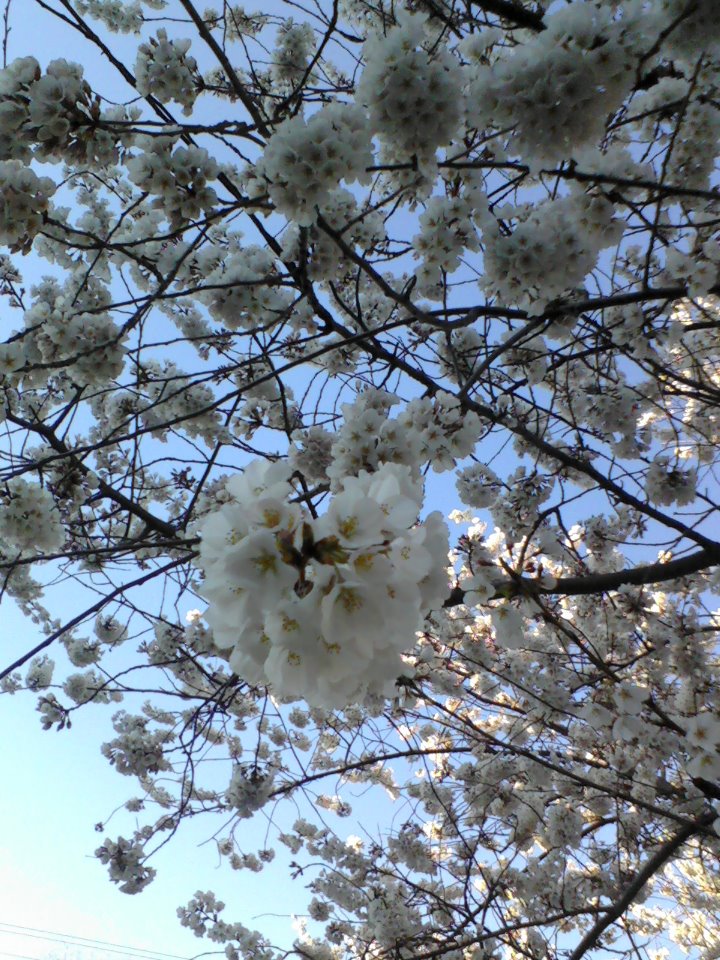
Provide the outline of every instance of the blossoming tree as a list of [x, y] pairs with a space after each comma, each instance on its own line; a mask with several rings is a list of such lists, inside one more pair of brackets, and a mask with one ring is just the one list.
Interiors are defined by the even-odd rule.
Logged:
[[[32, 648], [5, 649], [2, 692], [35, 691], [42, 725], [67, 729], [76, 710], [113, 703], [115, 737], [101, 748], [111, 765], [138, 784], [123, 836], [106, 838], [96, 853], [124, 892], [137, 893], [153, 879], [152, 855], [187, 817], [205, 817], [221, 854], [235, 870], [271, 870], [276, 848], [288, 848], [308, 894], [307, 919], [292, 952], [306, 959], [578, 960], [589, 954], [661, 958], [667, 946], [712, 960], [720, 954], [720, 668], [718, 630], [720, 375], [720, 197], [715, 170], [720, 132], [720, 22], [714, 0], [320, 0], [247, 9], [225, 0], [205, 9], [189, 0], [24, 0], [22, 13], [57, 21], [77, 59], [7, 58], [0, 83], [0, 291], [5, 300], [0, 358], [3, 439], [0, 469], [0, 560], [3, 603], [19, 605], [40, 631]], [[183, 924], [223, 946], [229, 960], [284, 957], [262, 933], [221, 917], [216, 894], [199, 892], [179, 913]], [[359, 823], [352, 803], [361, 790], [389, 814], [379, 833]], [[18, 8], [6, 4], [6, 50]], [[99, 52], [104, 70], [83, 69]]]

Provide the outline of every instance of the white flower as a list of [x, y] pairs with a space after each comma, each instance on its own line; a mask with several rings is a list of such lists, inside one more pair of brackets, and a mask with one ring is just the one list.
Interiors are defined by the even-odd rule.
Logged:
[[34, 237], [42, 228], [44, 216], [48, 209], [50, 198], [56, 190], [55, 184], [49, 177], [39, 177], [29, 168], [17, 160], [0, 161], [0, 244], [6, 244], [12, 249], [21, 249], [27, 252]]
[[701, 778], [715, 782], [720, 778], [720, 755], [717, 751], [709, 752], [705, 751], [700, 753], [687, 764], [687, 770], [690, 776]]
[[709, 712], [702, 712], [693, 717], [680, 720], [685, 729], [685, 735], [689, 743], [696, 748], [711, 752], [720, 746], [720, 718]]
[[613, 699], [618, 709], [623, 715], [636, 716], [642, 711], [644, 703], [648, 698], [648, 689], [634, 684], [624, 683], [615, 687], [613, 691]]
[[291, 470], [286, 463], [263, 460], [254, 460], [244, 468], [243, 473], [233, 477], [226, 482], [226, 489], [238, 502], [249, 505], [256, 498], [285, 499], [291, 491], [291, 486], [288, 480]]
[[18, 477], [6, 482], [7, 498], [0, 509], [0, 544], [4, 542], [15, 550], [45, 553], [53, 553], [62, 547], [64, 540], [64, 533], [57, 508], [51, 494], [38, 484], [28, 482], [22, 478]]
[[340, 492], [332, 501], [327, 511], [317, 524], [318, 536], [337, 536], [344, 547], [359, 548], [382, 543], [385, 538], [383, 531], [387, 518], [380, 504], [370, 496], [363, 496], [360, 490], [351, 489]]
[[526, 644], [523, 618], [518, 609], [507, 602], [492, 609], [491, 614], [492, 623], [498, 645], [502, 648], [513, 650], [523, 648]]
[[246, 590], [256, 590], [276, 596], [293, 586], [298, 578], [298, 570], [286, 563], [279, 552], [275, 535], [270, 530], [256, 530], [228, 551], [224, 572], [229, 582]]
[[206, 572], [202, 592], [209, 605], [206, 616], [218, 648], [227, 651], [230, 667], [250, 683], [269, 683], [277, 694], [331, 707], [345, 706], [369, 695], [390, 696], [404, 668], [400, 654], [412, 647], [427, 611], [441, 605], [447, 593], [448, 530], [438, 511], [418, 525], [417, 517], [422, 501], [422, 488], [407, 466], [383, 464], [374, 475], [362, 470], [360, 477], [350, 477], [319, 519], [286, 499], [292, 490], [287, 480], [287, 466], [254, 463], [239, 477], [225, 484], [238, 503], [225, 504], [201, 524], [200, 564]]

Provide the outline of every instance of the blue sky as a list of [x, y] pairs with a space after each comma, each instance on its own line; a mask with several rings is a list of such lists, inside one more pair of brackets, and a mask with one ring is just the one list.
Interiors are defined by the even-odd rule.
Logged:
[[[0, 795], [0, 957], [9, 952], [39, 958], [57, 956], [57, 945], [7, 933], [2, 924], [9, 923], [136, 946], [189, 958], [214, 946], [194, 937], [175, 917], [176, 907], [187, 902], [197, 889], [214, 889], [228, 905], [227, 917], [286, 940], [291, 936], [290, 920], [252, 919], [262, 913], [303, 909], [306, 891], [283, 884], [282, 903], [278, 903], [278, 875], [237, 874], [219, 865], [211, 844], [202, 845], [212, 831], [209, 823], [187, 826], [156, 859], [157, 878], [141, 895], [126, 896], [110, 883], [105, 868], [91, 855], [103, 838], [127, 831], [127, 814], [98, 834], [93, 826], [136, 791], [133, 780], [119, 776], [98, 751], [107, 734], [112, 707], [86, 708], [76, 713], [71, 731], [42, 731], [32, 694], [0, 697], [0, 725], [4, 733], [0, 755], [6, 783]], [[21, 632], [29, 641], [27, 622], [4, 607], [0, 646], [6, 649]], [[264, 831], [261, 820], [253, 829]]]

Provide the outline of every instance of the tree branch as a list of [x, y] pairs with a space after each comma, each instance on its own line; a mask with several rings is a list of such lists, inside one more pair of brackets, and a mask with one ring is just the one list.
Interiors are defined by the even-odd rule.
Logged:
[[[675, 560], [640, 566], [619, 571], [556, 579], [551, 583], [544, 583], [537, 579], [521, 577], [492, 581], [497, 592], [494, 598], [504, 597], [549, 595], [570, 596], [604, 593], [626, 585], [644, 585], [669, 581], [713, 567], [720, 563], [720, 551], [704, 549]], [[456, 586], [451, 592], [443, 607], [451, 607], [464, 603], [465, 591]]]
[[682, 827], [671, 839], [661, 846], [637, 873], [622, 895], [593, 926], [586, 934], [570, 956], [568, 960], [579, 960], [596, 945], [604, 931], [628, 909], [637, 895], [650, 880], [694, 834], [700, 832], [714, 821], [718, 815], [713, 811], [706, 814], [694, 823]]

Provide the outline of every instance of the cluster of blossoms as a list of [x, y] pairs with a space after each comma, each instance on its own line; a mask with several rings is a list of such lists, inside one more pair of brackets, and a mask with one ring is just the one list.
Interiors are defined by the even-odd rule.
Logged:
[[271, 796], [274, 784], [274, 772], [271, 768], [261, 771], [255, 766], [249, 767], [237, 764], [234, 768], [230, 783], [226, 792], [226, 801], [236, 810], [239, 817], [243, 819], [252, 816], [254, 812], [262, 808]]
[[203, 211], [210, 212], [218, 201], [216, 191], [207, 184], [218, 176], [219, 166], [205, 149], [197, 146], [177, 147], [175, 139], [163, 137], [139, 137], [136, 144], [142, 152], [126, 162], [129, 179], [142, 190], [155, 195], [154, 205], [163, 211], [174, 228], [199, 217]]
[[152, 730], [148, 729], [148, 717], [130, 715], [124, 711], [120, 711], [113, 716], [113, 726], [118, 736], [102, 746], [102, 751], [118, 772], [126, 776], [146, 777], [148, 774], [170, 769], [171, 765], [164, 754], [165, 746], [174, 739], [174, 734], [166, 729]]
[[51, 494], [37, 483], [32, 483], [18, 477], [8, 481], [4, 486], [2, 509], [0, 509], [0, 548], [3, 552], [28, 550], [50, 553], [60, 549], [65, 538], [61, 519]]
[[450, 469], [473, 450], [480, 431], [479, 417], [471, 411], [464, 411], [458, 401], [448, 393], [440, 392], [433, 398], [417, 398], [405, 405], [397, 417], [388, 417], [390, 409], [399, 402], [399, 397], [386, 391], [370, 388], [360, 393], [353, 404], [342, 404], [343, 424], [335, 433], [316, 427], [295, 432], [289, 458], [291, 467], [302, 472], [307, 479], [320, 482], [330, 481], [333, 489], [340, 489], [344, 477], [355, 475], [361, 470], [376, 471], [383, 464], [403, 464], [415, 472], [428, 463], [438, 472]]
[[423, 261], [417, 273], [419, 292], [425, 296], [442, 299], [442, 273], [452, 273], [459, 267], [462, 254], [465, 249], [475, 251], [479, 250], [479, 241], [477, 231], [472, 221], [473, 207], [468, 197], [454, 196], [450, 197], [430, 197], [426, 203], [425, 209], [420, 218], [420, 232], [413, 240], [414, 256]]
[[191, 115], [198, 90], [196, 81], [197, 63], [193, 57], [186, 55], [191, 45], [191, 40], [169, 40], [165, 29], [159, 29], [156, 38], [150, 38], [149, 43], [140, 44], [135, 69], [137, 91], [144, 96], [153, 96], [163, 103], [174, 101], [182, 104], [184, 115]]
[[454, 383], [462, 384], [472, 375], [481, 351], [486, 345], [484, 338], [472, 326], [436, 335], [435, 339], [440, 372], [443, 377]]
[[448, 589], [444, 570], [448, 551], [448, 532], [439, 512], [417, 524], [423, 489], [407, 467], [385, 464], [374, 473], [346, 478], [323, 516], [316, 518], [292, 500], [287, 465], [255, 462], [225, 486], [234, 499], [202, 522], [199, 564], [206, 575], [201, 591], [210, 604], [207, 615], [217, 647], [228, 650], [231, 669], [251, 683], [269, 684], [278, 695], [326, 706], [343, 706], [371, 695], [391, 696], [403, 669], [401, 653], [411, 646], [427, 611], [442, 604]]
[[93, 642], [85, 638], [69, 637], [64, 639], [63, 643], [70, 661], [74, 666], [83, 667], [96, 663], [102, 655], [102, 651], [99, 644]]
[[63, 685], [63, 692], [70, 700], [77, 704], [82, 704], [90, 702], [105, 704], [122, 699], [122, 693], [113, 689], [108, 685], [107, 678], [96, 670], [91, 669], [82, 672], [69, 675]]
[[166, 0], [77, 0], [77, 9], [79, 13], [88, 15], [104, 23], [112, 32], [127, 33], [139, 33], [145, 19], [143, 7], [148, 7], [157, 11], [162, 10], [166, 5]]
[[293, 88], [305, 76], [309, 62], [315, 48], [315, 35], [309, 23], [296, 23], [291, 16], [282, 22], [277, 32], [276, 43], [272, 58], [271, 73], [273, 79], [281, 89], [286, 88]]
[[119, 398], [120, 402], [130, 403], [132, 411], [138, 414], [144, 426], [152, 431], [154, 437], [165, 441], [173, 424], [188, 419], [193, 426], [188, 425], [189, 435], [204, 437], [210, 442], [222, 436], [220, 415], [216, 408], [216, 399], [210, 387], [197, 381], [168, 361], [162, 364], [149, 360], [143, 364], [144, 396]]
[[663, 31], [663, 39], [670, 55], [694, 66], [697, 62], [701, 53], [716, 61], [720, 58], [720, 27], [714, 14], [716, 8], [712, 0], [698, 0], [689, 6], [682, 0], [658, 0], [656, 14], [659, 28]]
[[212, 246], [194, 258], [191, 265], [191, 275], [197, 277], [207, 289], [200, 294], [201, 300], [206, 303], [212, 316], [230, 330], [249, 329], [275, 325], [287, 313], [292, 301], [292, 295], [280, 286], [280, 279], [275, 258], [270, 250], [256, 245], [242, 245], [240, 235], [230, 234], [225, 255]]
[[639, 34], [631, 14], [616, 20], [611, 4], [599, 4], [590, 0], [568, 5], [545, 19], [546, 29], [534, 36], [530, 42], [505, 49], [491, 65], [484, 63], [474, 68], [467, 96], [467, 121], [472, 126], [513, 131], [513, 150], [536, 163], [552, 163], [571, 156], [584, 145], [597, 143], [604, 133], [607, 115], [618, 108], [632, 86], [638, 53], [637, 45]]
[[[638, 391], [623, 381], [622, 373], [618, 373], [616, 381], [605, 384], [599, 390], [596, 380], [589, 374], [578, 370], [572, 379], [572, 389], [568, 394], [567, 403], [562, 403], [569, 417], [586, 423], [606, 434], [611, 432], [620, 435], [611, 442], [614, 450], [621, 456], [636, 456], [648, 447], [649, 434], [646, 427], [639, 427], [648, 405], [638, 395]], [[637, 328], [633, 329], [631, 311], [624, 310], [622, 336], [632, 342], [633, 332], [635, 336], [633, 350], [641, 350], [644, 342], [637, 335]]]
[[51, 685], [55, 667], [55, 662], [46, 655], [41, 655], [32, 659], [28, 667], [25, 678], [25, 684], [28, 689], [33, 690], [41, 690], [46, 689]]
[[650, 465], [645, 476], [645, 491], [649, 500], [653, 503], [668, 506], [674, 504], [681, 506], [692, 503], [696, 496], [697, 470], [693, 468], [683, 469], [672, 463], [670, 458], [666, 456], [657, 456]]
[[612, 203], [601, 196], [575, 193], [568, 197], [496, 211], [500, 217], [518, 219], [517, 225], [511, 235], [504, 235], [498, 222], [488, 215], [483, 215], [483, 237], [487, 244], [485, 252], [485, 271], [480, 285], [490, 294], [496, 295], [506, 302], [541, 313], [549, 302], [579, 285], [595, 266], [600, 251], [618, 240], [623, 224], [613, 219], [614, 209]]
[[198, 937], [207, 936], [212, 942], [229, 944], [224, 953], [229, 960], [238, 960], [239, 956], [252, 960], [275, 960], [277, 955], [269, 941], [255, 932], [250, 930], [240, 923], [229, 923], [219, 918], [226, 905], [211, 892], [198, 891], [185, 908], [178, 908], [177, 914], [182, 925], [190, 929]]
[[120, 836], [116, 842], [106, 838], [102, 846], [96, 849], [95, 854], [103, 865], [108, 865], [110, 878], [115, 883], [119, 885], [119, 889], [124, 893], [133, 894], [140, 892], [154, 879], [156, 872], [153, 868], [144, 865], [145, 853], [142, 843], [139, 839], [127, 840]]
[[[331, 191], [319, 207], [320, 214], [331, 230], [341, 235], [345, 242], [365, 250], [385, 235], [380, 212], [362, 210], [351, 192], [341, 187]], [[306, 228], [304, 238], [298, 225], [290, 223], [283, 237], [283, 258], [290, 261], [301, 256], [301, 239], [307, 245], [308, 275], [315, 280], [335, 279], [345, 259], [343, 252], [331, 235], [314, 224]]]
[[[253, 37], [266, 26], [269, 20], [268, 16], [259, 11], [247, 12], [243, 6], [235, 4], [225, 4], [224, 20], [218, 19], [218, 24], [224, 26], [226, 42], [236, 42], [247, 36]], [[276, 48], [275, 63], [279, 64], [281, 58]], [[291, 63], [297, 64], [301, 61], [291, 59]], [[282, 22], [280, 34], [287, 21]]]
[[55, 191], [56, 185], [49, 177], [39, 177], [28, 167], [18, 160], [0, 161], [0, 243], [9, 246], [11, 250], [27, 252], [30, 248], [33, 238], [41, 229], [49, 204], [49, 200]]
[[369, 183], [369, 174], [365, 171], [373, 162], [369, 127], [365, 116], [358, 107], [337, 103], [324, 107], [307, 120], [300, 115], [290, 118], [278, 126], [256, 166], [247, 190], [251, 196], [259, 196], [267, 192], [278, 210], [302, 226], [310, 226], [317, 218], [316, 207], [324, 205], [340, 181]]
[[398, 10], [396, 14], [397, 24], [389, 29], [384, 36], [372, 35], [364, 46], [365, 65], [357, 91], [357, 100], [367, 106], [373, 133], [379, 137], [384, 147], [383, 158], [384, 162], [407, 161], [414, 156], [420, 165], [426, 165], [434, 158], [437, 148], [450, 142], [457, 130], [461, 114], [461, 73], [459, 64], [443, 44], [435, 47], [425, 33], [426, 19], [421, 15]]
[[[109, 305], [110, 300], [107, 288], [91, 280], [78, 284], [71, 279], [64, 287], [52, 279], [46, 278], [32, 289], [33, 304], [26, 312], [24, 318], [26, 333], [22, 340], [25, 359], [32, 372], [28, 374], [36, 384], [53, 374], [61, 374], [81, 384], [97, 384], [106, 383], [119, 375], [123, 368], [125, 356], [124, 335], [105, 308]], [[43, 372], [42, 365], [48, 365]]]
[[[687, 78], [671, 76], [662, 78], [648, 90], [635, 95], [632, 103], [633, 113], [639, 116], [636, 125], [642, 137], [654, 139], [665, 148], [663, 161], [669, 180], [687, 187], [708, 188], [715, 168], [715, 161], [711, 151], [698, 151], [697, 146], [698, 138], [716, 143], [720, 137], [720, 117], [716, 108], [695, 87]], [[714, 82], [713, 69], [701, 72], [697, 85], [701, 91]], [[683, 137], [675, 136], [678, 123], [682, 123]]]
[[99, 102], [85, 79], [81, 65], [61, 59], [51, 60], [44, 75], [35, 57], [25, 57], [15, 60], [0, 72], [0, 159], [17, 159], [27, 161], [33, 155], [42, 161], [72, 159], [103, 164], [112, 163], [116, 158], [117, 136], [102, 127], [102, 121], [125, 120], [138, 114], [118, 106], [101, 114]]
[[510, 473], [489, 508], [495, 524], [503, 531], [510, 542], [518, 542], [531, 535], [537, 538], [546, 525], [542, 523], [539, 516], [542, 505], [549, 499], [553, 491], [554, 479], [522, 466]]

